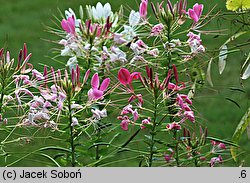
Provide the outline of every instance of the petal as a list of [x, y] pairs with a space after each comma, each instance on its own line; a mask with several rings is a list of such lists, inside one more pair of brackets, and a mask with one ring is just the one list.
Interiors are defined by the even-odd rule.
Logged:
[[138, 12], [134, 12], [136, 11], [132, 10], [129, 16], [129, 22], [130, 26], [133, 26], [131, 27], [138, 25], [138, 24], [140, 20], [140, 13]]
[[110, 78], [105, 78], [107, 79], [104, 79], [100, 87], [101, 92], [102, 91], [105, 91], [108, 87], [110, 82]]
[[139, 72], [133, 72], [131, 75], [131, 79], [134, 80], [139, 79], [139, 77], [141, 73]]
[[111, 7], [109, 3], [106, 3], [104, 6], [104, 16], [106, 19], [109, 15], [110, 17], [111, 11]]
[[98, 73], [95, 73], [92, 78], [91, 83], [91, 85], [93, 89], [98, 89], [99, 87], [99, 78]]
[[189, 15], [191, 19], [192, 19], [196, 22], [198, 22], [199, 19], [193, 9], [189, 9], [188, 12]]
[[130, 83], [130, 73], [127, 69], [123, 68], [121, 68], [118, 73], [118, 78], [121, 83], [125, 86]]
[[96, 6], [97, 19], [98, 19], [102, 18], [104, 14], [104, 10], [102, 5], [99, 1]]
[[123, 120], [120, 125], [121, 125], [121, 128], [125, 131], [129, 130], [128, 129], [128, 121], [127, 120]]
[[193, 8], [194, 11], [198, 18], [199, 19], [202, 13], [203, 9], [203, 4], [200, 4], [200, 5], [197, 3], [196, 3]]
[[147, 2], [146, 1], [142, 1], [140, 5], [140, 9], [139, 10], [141, 18], [142, 17], [146, 17], [147, 15]]
[[61, 23], [62, 28], [68, 33], [70, 33], [70, 29], [68, 25], [67, 20], [63, 19]]
[[103, 95], [104, 92], [100, 90], [96, 89], [93, 89], [93, 93], [94, 99], [100, 99]]

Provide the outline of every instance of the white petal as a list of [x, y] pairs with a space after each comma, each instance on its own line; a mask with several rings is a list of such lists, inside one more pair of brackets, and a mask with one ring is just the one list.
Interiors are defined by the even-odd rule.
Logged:
[[94, 19], [98, 19], [98, 15], [96, 10], [95, 7], [92, 7], [92, 15]]
[[105, 19], [109, 16], [111, 15], [111, 7], [109, 3], [106, 3], [104, 6], [104, 17]]
[[99, 1], [96, 6], [97, 18], [97, 19], [101, 19], [99, 18], [103, 17], [104, 13], [104, 9], [101, 3]]
[[140, 16], [139, 12], [134, 12], [136, 11], [132, 10], [129, 17], [129, 23], [131, 26], [135, 26], [138, 25], [138, 24], [140, 20]]

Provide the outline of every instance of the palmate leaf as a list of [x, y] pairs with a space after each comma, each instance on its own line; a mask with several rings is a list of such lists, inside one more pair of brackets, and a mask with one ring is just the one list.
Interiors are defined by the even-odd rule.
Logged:
[[[235, 143], [239, 143], [241, 137], [243, 133], [247, 128], [248, 124], [249, 126], [250, 120], [250, 106], [245, 114], [242, 118], [235, 131], [233, 135], [232, 140]], [[231, 152], [232, 158], [235, 160], [233, 161], [237, 161], [237, 150], [236, 148], [232, 146], [231, 148]]]

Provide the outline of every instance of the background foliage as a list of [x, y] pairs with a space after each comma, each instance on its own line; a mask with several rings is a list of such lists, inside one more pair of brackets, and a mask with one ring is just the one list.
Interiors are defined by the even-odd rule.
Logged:
[[[99, 1], [82, 0], [73, 0], [69, 1], [65, 0], [11, 0], [8, 1], [0, 0], [0, 44], [11, 51], [12, 55], [18, 55], [18, 52], [23, 43], [26, 42], [31, 53], [34, 53], [30, 62], [37, 66], [41, 63], [52, 65], [57, 68], [59, 63], [52, 63], [50, 58], [54, 56], [53, 50], [57, 45], [51, 42], [51, 40], [59, 40], [56, 36], [47, 32], [46, 26], [54, 26], [51, 20], [55, 20], [53, 15], [59, 17], [59, 8], [62, 12], [70, 7], [78, 13], [78, 6], [89, 4], [94, 5]], [[239, 73], [240, 75], [241, 66], [246, 58], [243, 52], [236, 52], [228, 56], [228, 60], [226, 68], [222, 75], [219, 74], [217, 62], [212, 63], [212, 78], [214, 86], [213, 88], [206, 82], [202, 89], [197, 89], [197, 95], [194, 101], [194, 105], [200, 113], [203, 120], [203, 125], [208, 126], [209, 134], [224, 139], [229, 139], [231, 138], [238, 123], [250, 105], [250, 83], [248, 79], [242, 83], [245, 88], [242, 88]], [[203, 41], [208, 50], [218, 50], [221, 45], [228, 39], [230, 35], [240, 30], [242, 25], [235, 21], [236, 17], [231, 15], [219, 16], [211, 22], [204, 28], [207, 30], [226, 30], [220, 33], [225, 35], [213, 35], [207, 36]], [[55, 145], [53, 139], [37, 139], [29, 143], [21, 142], [15, 146], [9, 147], [18, 153], [24, 153], [21, 151], [31, 151], [43, 146], [45, 144]], [[195, 0], [189, 0], [188, 3], [190, 7], [196, 2], [204, 4], [204, 12], [206, 13], [216, 5], [214, 12], [221, 11], [221, 13], [227, 14], [224, 0]], [[119, 1], [109, 0], [110, 4], [112, 5], [112, 9], [118, 9], [120, 2], [123, 2], [125, 9], [125, 13], [128, 14], [127, 7], [139, 7], [139, 2], [133, 0], [127, 1]], [[246, 134], [244, 134], [240, 143], [244, 149], [250, 151], [250, 144]], [[31, 156], [32, 166], [43, 166], [43, 159], [38, 159]], [[21, 161], [14, 166], [31, 166], [30, 161]], [[243, 42], [249, 39], [249, 35], [245, 35], [238, 40], [238, 42]], [[245, 161], [245, 165], [250, 166], [250, 157], [244, 157]], [[40, 131], [41, 135], [48, 136], [50, 135], [48, 131]], [[250, 51], [249, 46], [242, 47], [244, 51]], [[0, 134], [1, 139], [6, 136], [3, 130]], [[233, 162], [231, 161], [224, 166], [234, 166]], [[239, 88], [244, 90], [244, 93], [234, 89]], [[4, 159], [0, 158], [0, 164], [2, 166]], [[22, 131], [25, 133], [30, 133], [30, 135], [35, 132]], [[233, 102], [228, 99], [237, 102], [238, 106]], [[132, 166], [128, 164], [126, 164], [122, 166]]]

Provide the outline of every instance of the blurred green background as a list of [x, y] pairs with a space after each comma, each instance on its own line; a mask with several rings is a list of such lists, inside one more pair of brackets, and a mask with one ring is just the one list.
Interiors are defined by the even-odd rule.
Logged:
[[[94, 5], [99, 1], [93, 0], [4, 0], [0, 0], [0, 47], [4, 47], [11, 51], [11, 55], [16, 58], [19, 50], [25, 41], [27, 43], [29, 52], [33, 54], [31, 62], [38, 67], [42, 68], [39, 63], [50, 65], [57, 65], [49, 57], [53, 56], [52, 49], [59, 46], [47, 40], [58, 40], [59, 38], [52, 34], [46, 32], [46, 26], [54, 26], [53, 21], [55, 20], [53, 16], [60, 16], [58, 9], [63, 11], [71, 7], [79, 16], [78, 9], [81, 4], [84, 8], [86, 4]], [[212, 63], [212, 78], [214, 83], [214, 87], [210, 87], [207, 83], [202, 88], [197, 90], [196, 96], [193, 104], [200, 114], [200, 120], [203, 125], [209, 127], [209, 136], [216, 136], [223, 139], [230, 139], [239, 121], [250, 105], [250, 79], [243, 82], [245, 93], [231, 90], [230, 88], [242, 88], [239, 77], [241, 66], [246, 58], [244, 53], [250, 50], [249, 45], [243, 48], [244, 51], [232, 54], [228, 56], [228, 62], [225, 70], [223, 74], [219, 76], [217, 62]], [[235, 16], [226, 16], [212, 20], [207, 26], [202, 29], [207, 30], [218, 30], [227, 29], [222, 36], [213, 36], [215, 35], [202, 36], [204, 45], [210, 50], [217, 49], [229, 38], [228, 34], [231, 34], [240, 28], [238, 24], [234, 22]], [[209, 12], [215, 6], [214, 14], [218, 11], [227, 12], [225, 5], [226, 0], [188, 0], [188, 7], [192, 7], [195, 2], [204, 3], [204, 14]], [[132, 0], [120, 1], [111, 0], [99, 2], [110, 2], [113, 10], [117, 10], [121, 2], [126, 7], [131, 7], [136, 10], [139, 6], [139, 1]], [[241, 142], [242, 147], [250, 152], [250, 141], [244, 133]], [[250, 167], [250, 157], [244, 157], [246, 165]], [[234, 103], [224, 98], [230, 98], [237, 102], [240, 107], [237, 107]], [[248, 34], [238, 41], [243, 42], [250, 37]], [[31, 150], [40, 144], [32, 144]], [[38, 166], [43, 165], [38, 162], [33, 164]], [[20, 163], [18, 166], [23, 166], [30, 165]], [[235, 164], [225, 164], [232, 167]], [[158, 2], [154, 0], [153, 2]]]

